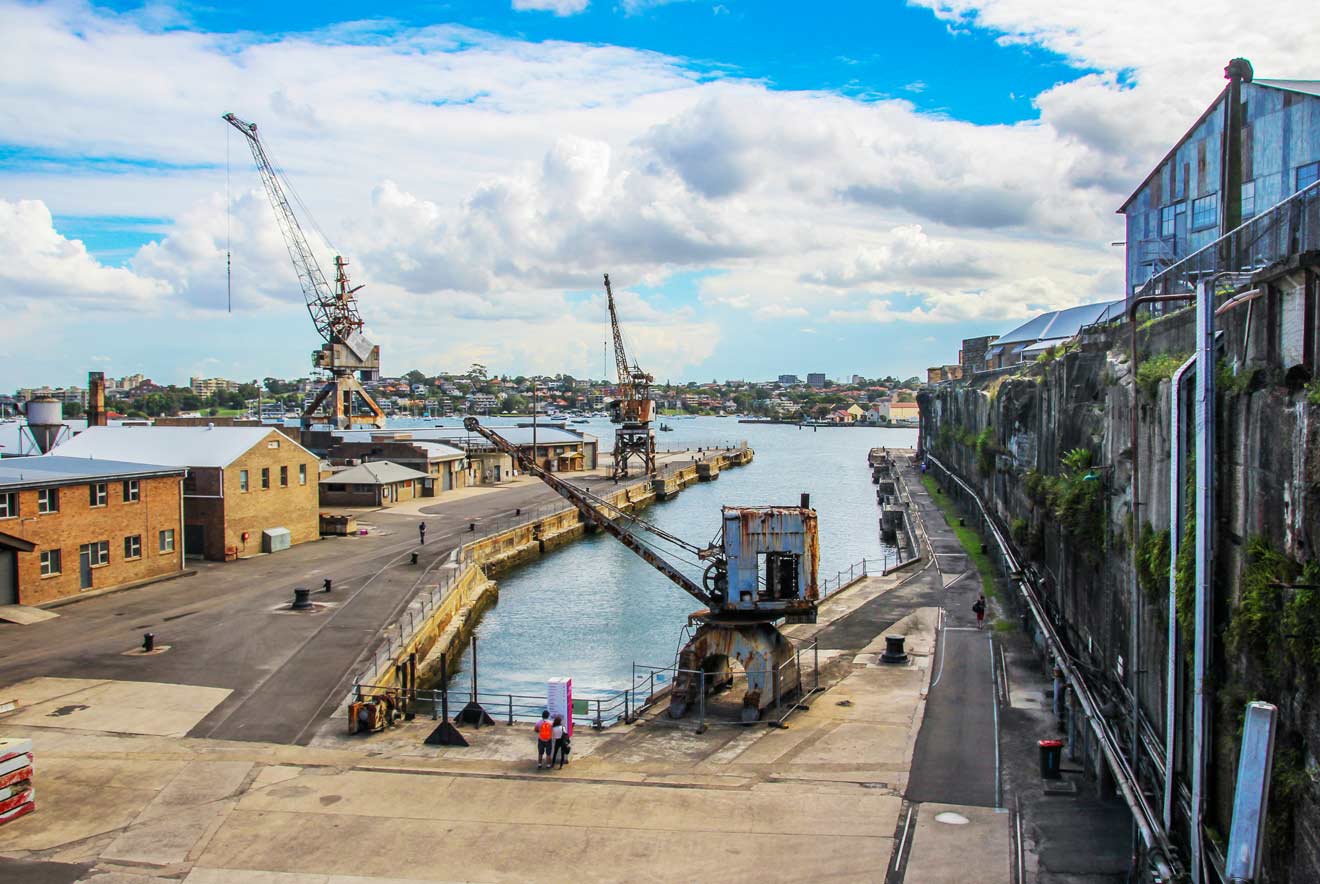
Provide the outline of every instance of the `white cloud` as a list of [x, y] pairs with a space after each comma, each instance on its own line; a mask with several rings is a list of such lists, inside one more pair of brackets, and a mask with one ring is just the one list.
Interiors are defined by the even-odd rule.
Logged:
[[[1006, 42], [1043, 47], [1096, 70], [1032, 96], [1040, 118], [1013, 125], [977, 125], [921, 112], [903, 100], [857, 101], [831, 93], [783, 90], [695, 69], [682, 59], [614, 46], [514, 40], [455, 26], [408, 29], [353, 22], [320, 32], [267, 37], [208, 34], [81, 6], [0, 2], [9, 46], [0, 74], [0, 120], [13, 144], [56, 159], [56, 170], [12, 167], [0, 176], [0, 276], [24, 305], [50, 302], [192, 317], [222, 310], [226, 215], [234, 254], [234, 309], [247, 316], [295, 307], [301, 296], [242, 139], [217, 119], [227, 109], [251, 119], [334, 244], [351, 259], [364, 313], [390, 364], [450, 368], [477, 354], [519, 368], [555, 369], [554, 358], [598, 364], [604, 309], [570, 293], [599, 290], [600, 273], [654, 287], [679, 271], [713, 271], [698, 282], [701, 310], [740, 311], [755, 325], [815, 316], [836, 321], [1014, 319], [1026, 310], [1121, 296], [1118, 203], [1215, 95], [1221, 65], [1240, 50], [1279, 76], [1307, 76], [1316, 20], [1291, 0], [1267, 18], [1224, 2], [1207, 11], [1122, 0], [1119, 7], [1062, 8], [1045, 0], [922, 0], [952, 26], [992, 30]], [[721, 336], [710, 319], [637, 298], [636, 343], [656, 374], [675, 374], [706, 359]], [[105, 266], [55, 230], [51, 215], [127, 215], [170, 218], [170, 233], [120, 267]], [[517, 0], [516, 7], [580, 12], [586, 0]], [[724, 346], [738, 346], [750, 331], [726, 325]], [[233, 199], [225, 204], [225, 140], [229, 143]], [[622, 11], [637, 12], [645, 3], [623, 0]], [[333, 251], [316, 240], [326, 266]]]
[[549, 11], [558, 16], [567, 16], [577, 14], [586, 10], [589, 4], [589, 0], [512, 0], [512, 8], [521, 11]]

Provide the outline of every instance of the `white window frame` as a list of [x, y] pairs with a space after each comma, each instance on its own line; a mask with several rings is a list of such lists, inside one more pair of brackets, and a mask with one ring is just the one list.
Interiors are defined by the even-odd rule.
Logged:
[[158, 539], [158, 551], [162, 554], [173, 553], [175, 550], [175, 533], [174, 529], [164, 529], [159, 532]]
[[281, 465], [279, 468], [279, 487], [288, 487], [288, 465]]
[[249, 471], [245, 469], [239, 471], [239, 489], [241, 493], [247, 493], [250, 489], [250, 480]]
[[108, 483], [102, 482], [89, 484], [89, 506], [92, 508], [102, 508], [108, 506]]
[[82, 544], [79, 551], [81, 555], [85, 548], [89, 553], [90, 567], [94, 568], [103, 567], [109, 564], [110, 560], [109, 555], [109, 544], [107, 540]]
[[298, 484], [304, 487], [307, 483], [307, 465], [304, 463], [299, 464], [299, 480]]
[[122, 491], [123, 489], [123, 500], [127, 503], [135, 503], [141, 500], [141, 490], [139, 480], [135, 479], [123, 480]]
[[142, 558], [141, 541], [141, 535], [130, 535], [124, 537], [124, 556], [125, 560], [135, 560]]
[[41, 551], [40, 560], [40, 576], [44, 578], [48, 577], [59, 576], [62, 572], [62, 555], [60, 549], [50, 549]]
[[19, 496], [17, 492], [0, 492], [0, 519], [8, 519], [17, 518], [19, 514]]
[[59, 488], [48, 488], [46, 489], [38, 489], [38, 514], [55, 514], [59, 513]]

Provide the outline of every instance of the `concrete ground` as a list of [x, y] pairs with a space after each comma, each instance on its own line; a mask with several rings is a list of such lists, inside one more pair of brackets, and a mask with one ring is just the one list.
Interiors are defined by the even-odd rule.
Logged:
[[[323, 538], [280, 553], [227, 563], [196, 562], [197, 575], [88, 599], [62, 608], [57, 618], [25, 626], [0, 623], [0, 686], [39, 676], [177, 684], [224, 691], [223, 699], [190, 727], [189, 736], [305, 743], [347, 690], [353, 674], [360, 671], [385, 624], [391, 623], [421, 587], [436, 580], [432, 569], [470, 537], [469, 526], [509, 519], [518, 511], [561, 500], [541, 482], [521, 479], [497, 487], [473, 489], [442, 500], [429, 499], [423, 515], [385, 510], [362, 514], [358, 522], [370, 530], [366, 536]], [[316, 593], [317, 612], [303, 615], [286, 610], [295, 586], [319, 589], [324, 578], [334, 580], [331, 594]], [[133, 655], [145, 632], [152, 632], [162, 653]], [[614, 484], [601, 475], [572, 476], [586, 487], [613, 488]], [[419, 546], [417, 525], [424, 518], [428, 526], [426, 545]], [[420, 553], [419, 565], [409, 564], [412, 552]]]
[[[78, 614], [25, 629], [47, 629], [41, 642], [24, 639], [0, 663], [0, 700], [19, 699], [19, 710], [0, 717], [0, 736], [29, 736], [36, 753], [37, 812], [0, 828], [0, 881], [154, 884], [384, 884], [391, 881], [873, 881], [926, 883], [1090, 880], [1046, 875], [1101, 862], [1086, 844], [1086, 812], [1052, 817], [1047, 810], [1009, 811], [1032, 799], [1035, 744], [1000, 745], [1003, 718], [1042, 714], [1037, 674], [995, 650], [990, 632], [976, 633], [970, 605], [980, 585], [949, 545], [950, 531], [909, 474], [922, 546], [940, 553], [885, 577], [868, 577], [822, 603], [819, 623], [786, 628], [796, 641], [820, 640], [824, 691], [808, 697], [782, 728], [713, 721], [703, 733], [654, 709], [637, 722], [598, 732], [579, 726], [570, 765], [539, 772], [528, 726], [465, 729], [469, 748], [425, 746], [433, 722], [422, 718], [368, 738], [330, 732], [286, 740], [303, 715], [317, 721], [327, 710], [289, 702], [274, 646], [289, 620], [309, 632], [289, 656], [356, 641], [351, 632], [407, 594], [401, 588], [338, 624], [335, 615], [384, 587], [405, 587], [405, 565], [389, 565], [380, 578], [368, 569], [414, 550], [415, 521], [380, 521], [376, 535], [310, 546], [362, 543], [367, 553], [333, 595], [338, 606], [308, 621], [270, 611], [289, 589], [278, 582], [283, 555], [224, 567], [277, 585], [279, 594], [234, 581], [217, 584], [215, 599], [175, 598], [168, 585], [125, 596], [88, 601]], [[427, 554], [455, 541], [479, 502], [518, 505], [494, 495], [476, 495], [442, 516]], [[318, 693], [351, 656], [314, 652], [300, 668]], [[171, 650], [153, 657], [127, 654], [140, 630], [153, 627]], [[904, 634], [908, 663], [886, 666], [879, 658], [887, 635]]]

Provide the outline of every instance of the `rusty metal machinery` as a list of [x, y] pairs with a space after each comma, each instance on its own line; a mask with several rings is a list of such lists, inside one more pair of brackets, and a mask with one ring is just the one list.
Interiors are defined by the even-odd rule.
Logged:
[[609, 275], [605, 274], [604, 279], [614, 347], [619, 396], [610, 406], [611, 420], [618, 424], [612, 456], [612, 478], [626, 478], [629, 474], [629, 466], [634, 460], [640, 464], [640, 475], [652, 475], [655, 471], [655, 439], [652, 424], [655, 414], [655, 404], [651, 397], [650, 388], [653, 378], [634, 362], [629, 364], [610, 283]]
[[385, 427], [385, 414], [361, 384], [361, 380], [374, 380], [379, 376], [380, 349], [362, 334], [364, 323], [358, 311], [355, 295], [363, 286], [351, 287], [346, 270], [349, 261], [340, 256], [335, 257], [336, 280], [333, 290], [328, 284], [293, 211], [280, 176], [271, 162], [257, 132], [257, 126], [230, 113], [222, 118], [245, 136], [273, 209], [290, 257], [297, 273], [308, 311], [318, 332], [325, 342], [313, 355], [313, 366], [328, 372], [331, 376], [301, 416], [302, 429], [309, 429], [324, 404], [322, 420], [338, 430], [361, 425], [381, 428]]
[[[721, 507], [721, 528], [709, 545], [695, 545], [623, 510], [605, 498], [571, 484], [533, 462], [522, 450], [471, 416], [464, 421], [466, 430], [480, 435], [530, 473], [536, 475], [580, 511], [587, 522], [607, 532], [705, 606], [688, 617], [697, 629], [679, 653], [679, 671], [671, 690], [669, 714], [678, 719], [698, 700], [703, 682], [708, 692], [730, 680], [733, 660], [746, 672], [748, 688], [743, 700], [742, 719], [752, 722], [774, 701], [776, 672], [790, 672], [790, 683], [779, 682], [780, 695], [797, 689], [795, 669], [782, 666], [793, 657], [794, 645], [778, 630], [778, 622], [815, 622], [819, 591], [817, 579], [819, 553], [817, 516], [804, 493], [798, 507]], [[706, 565], [698, 582], [669, 560], [686, 556]], [[673, 550], [665, 553], [656, 544], [667, 543]]]

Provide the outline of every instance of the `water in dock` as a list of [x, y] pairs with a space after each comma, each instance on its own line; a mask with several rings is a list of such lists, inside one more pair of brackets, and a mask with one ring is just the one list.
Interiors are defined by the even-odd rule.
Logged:
[[[480, 691], [544, 695], [547, 677], [571, 676], [580, 695], [584, 688], [618, 688], [628, 684], [632, 662], [671, 665], [688, 615], [701, 605], [610, 536], [599, 534], [578, 540], [500, 578], [500, 603], [485, 614], [477, 630]], [[822, 579], [864, 558], [879, 559], [886, 551], [879, 534], [877, 507], [866, 454], [874, 446], [915, 447], [916, 430], [856, 428], [802, 429], [789, 425], [746, 425], [727, 418], [701, 418], [674, 424], [674, 431], [657, 437], [661, 447], [746, 441], [757, 452], [753, 464], [721, 472], [717, 481], [692, 485], [674, 499], [642, 510], [642, 517], [688, 541], [705, 546], [718, 530], [721, 505], [797, 505], [801, 492], [808, 492], [819, 516]], [[599, 436], [604, 450], [612, 443], [612, 425], [595, 422], [585, 430]], [[454, 687], [469, 685], [470, 661], [465, 657]]]

